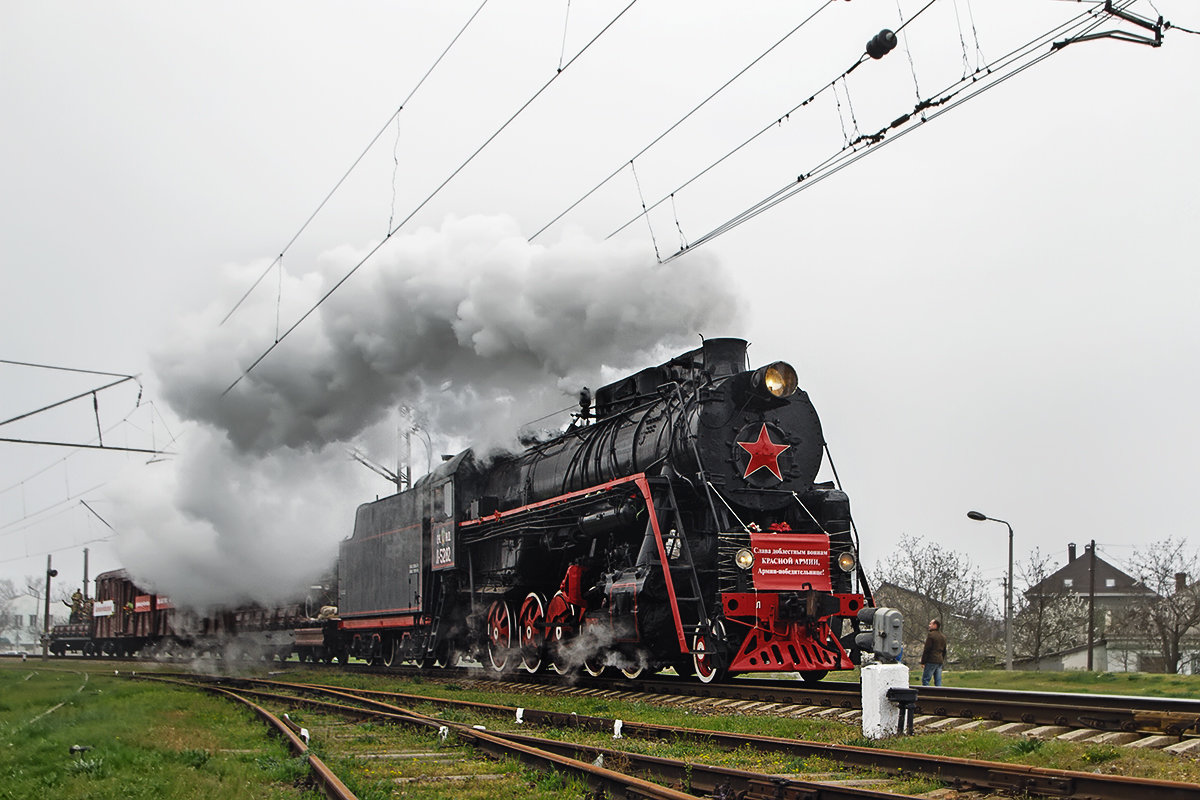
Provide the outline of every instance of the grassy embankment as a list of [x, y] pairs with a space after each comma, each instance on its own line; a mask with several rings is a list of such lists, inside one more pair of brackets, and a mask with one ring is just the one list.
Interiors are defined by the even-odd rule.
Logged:
[[224, 699], [169, 687], [114, 678], [110, 669], [89, 676], [54, 664], [52, 670], [32, 661], [24, 665], [17, 662], [0, 664], [0, 799], [54, 798], [61, 800], [118, 798], [132, 800], [148, 800], [232, 797], [280, 799], [313, 798], [320, 796], [302, 788], [308, 772], [305, 761], [291, 757], [282, 741], [268, 736], [265, 727], [250, 714]]
[[[0, 666], [0, 799], [36, 796], [67, 798], [215, 797], [309, 798], [303, 788], [304, 767], [247, 712], [225, 699], [153, 684], [113, 679], [111, 670], [101, 669], [87, 683], [66, 664], [51, 662], [49, 670], [33, 664]], [[701, 713], [598, 698], [543, 697], [512, 692], [468, 689], [454, 683], [288, 670], [281, 678], [564, 711], [670, 725], [904, 749], [935, 754], [1200, 783], [1200, 761], [1111, 746], [1036, 741], [981, 732], [928, 734], [873, 743], [862, 739], [856, 726], [818, 720]], [[454, 796], [460, 800], [496, 797], [544, 798], [583, 795], [576, 782], [535, 774], [517, 764], [487, 762], [451, 741], [441, 744], [430, 733], [377, 725], [354, 725], [311, 713], [292, 713], [313, 731], [314, 750], [327, 760], [362, 798]], [[460, 722], [587, 741], [604, 746], [804, 776], [842, 772], [837, 765], [817, 759], [793, 759], [742, 749], [731, 753], [689, 742], [648, 742], [573, 731], [537, 731], [505, 719], [439, 709], [425, 702], [417, 710]], [[947, 672], [946, 684], [1001, 688], [1197, 696], [1200, 677], [1143, 675], [1117, 676], [1051, 673]], [[913, 792], [936, 787], [936, 780], [917, 778], [886, 787]], [[32, 723], [30, 719], [64, 700], [69, 704]], [[91, 744], [95, 749], [71, 756], [71, 744]], [[421, 752], [426, 756], [377, 758], [378, 753], [409, 754]]]

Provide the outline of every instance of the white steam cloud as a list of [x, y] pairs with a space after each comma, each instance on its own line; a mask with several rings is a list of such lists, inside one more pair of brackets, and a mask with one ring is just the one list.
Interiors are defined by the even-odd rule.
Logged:
[[[554, 245], [531, 245], [509, 217], [448, 218], [441, 227], [394, 238], [223, 398], [220, 393], [274, 341], [277, 313], [286, 328], [368, 252], [344, 246], [323, 256], [316, 272], [284, 276], [278, 293], [261, 289], [227, 322], [219, 327], [228, 299], [184, 320], [154, 359], [155, 371], [169, 405], [192, 424], [175, 460], [139, 471], [115, 491], [121, 556], [130, 572], [181, 601], [199, 605], [292, 596], [332, 564], [337, 542], [351, 532], [354, 506], [390, 489], [345, 455], [351, 443], [382, 461], [394, 459], [397, 408], [410, 409], [439, 444], [466, 442], [482, 450], [511, 445], [521, 424], [573, 403], [576, 391], [699, 345], [698, 334], [729, 335], [743, 307], [731, 276], [704, 252], [660, 266], [646, 256], [646, 248], [591, 240], [573, 232]], [[259, 263], [232, 270], [232, 283], [243, 287], [264, 268]]]

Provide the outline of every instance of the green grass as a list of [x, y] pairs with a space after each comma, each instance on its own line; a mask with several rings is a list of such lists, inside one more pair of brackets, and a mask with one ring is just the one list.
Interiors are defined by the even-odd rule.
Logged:
[[[273, 678], [550, 710], [674, 726], [907, 750], [929, 754], [1200, 783], [1200, 762], [1159, 752], [1081, 743], [1031, 740], [981, 731], [937, 733], [872, 742], [863, 739], [857, 726], [817, 719], [724, 714], [701, 710], [689, 711], [646, 703], [570, 695], [539, 696], [460, 679], [456, 683], [429, 679], [314, 672], [272, 665]], [[532, 800], [562, 796], [582, 797], [586, 790], [576, 783], [563, 790], [561, 775], [537, 773], [514, 763], [499, 764], [482, 759], [457, 742], [436, 743], [431, 732], [370, 723], [359, 725], [291, 712], [314, 732], [314, 749], [364, 798], [453, 796], [459, 800], [510, 797]], [[518, 726], [509, 714], [501, 717], [460, 709], [443, 709], [433, 702], [394, 702], [423, 713], [466, 724], [485, 724], [489, 730], [509, 730], [658, 755], [800, 775], [816, 772], [845, 772], [837, 763], [784, 757], [743, 748], [730, 752], [708, 744], [675, 740], [652, 742], [630, 738], [614, 741], [610, 733]], [[945, 672], [948, 686], [1200, 697], [1200, 677], [1137, 674], [1041, 673], [992, 671]], [[169, 759], [182, 774], [212, 771], [219, 750], [197, 741], [178, 744]], [[365, 758], [368, 753], [440, 747], [457, 754], [449, 763], [402, 763]], [[77, 782], [98, 781], [112, 766], [108, 755], [95, 750], [81, 753], [67, 777]], [[0, 669], [0, 757], [7, 739], [3, 723], [15, 705], [7, 674]], [[254, 760], [258, 770], [280, 785], [289, 784], [286, 753], [281, 758]], [[892, 789], [916, 792], [937, 788], [936, 781], [918, 776], [890, 785]], [[26, 793], [4, 794], [7, 761], [0, 759], [0, 798], [40, 796], [41, 786], [25, 783]], [[96, 677], [89, 689], [123, 685]], [[58, 797], [104, 797], [109, 795], [58, 793]], [[40, 701], [48, 706], [60, 701], [45, 695]], [[422, 776], [427, 780], [410, 783], [403, 780]], [[212, 699], [222, 709], [229, 701]], [[257, 721], [249, 725], [262, 736]], [[239, 796], [301, 796], [244, 794]]]
[[[1172, 675], [1134, 672], [1128, 673], [1103, 673], [1080, 671], [1068, 671], [1064, 672], [981, 670], [957, 672], [950, 670], [943, 673], [943, 685], [948, 686], [1029, 691], [1064, 692], [1185, 698], [1194, 699], [1200, 696], [1200, 675]], [[919, 684], [920, 670], [913, 670], [914, 681]]]
[[308, 767], [302, 759], [293, 758], [279, 739], [268, 736], [266, 728], [251, 713], [224, 699], [147, 682], [135, 682], [96, 674], [85, 681], [81, 673], [12, 664], [0, 668], [0, 800], [52, 797], [56, 800], [150, 800], [228, 797], [308, 800], [320, 796], [304, 788]]

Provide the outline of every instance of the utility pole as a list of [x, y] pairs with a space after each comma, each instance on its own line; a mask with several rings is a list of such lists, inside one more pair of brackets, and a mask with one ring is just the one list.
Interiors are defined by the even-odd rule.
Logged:
[[403, 473], [404, 482], [406, 488], [412, 488], [411, 469], [411, 431], [406, 431], [405, 436], [406, 451], [405, 452], [405, 461]]
[[88, 548], [84, 548], [83, 551], [84, 558], [83, 571], [83, 585], [82, 589], [83, 599], [86, 603], [89, 597], [89, 591], [88, 587], [89, 579], [89, 575], [88, 562], [89, 552]]
[[47, 554], [47, 561], [44, 604], [42, 646], [42, 661], [48, 661], [49, 654], [48, 649], [50, 634], [50, 604], [51, 578], [57, 576], [57, 571], [52, 569], [52, 557]]
[[1096, 565], [1095, 544], [1094, 538], [1089, 545], [1089, 590], [1088, 613], [1088, 647], [1087, 668], [1089, 672], [1093, 670], [1094, 627], [1095, 618], [1094, 611], [1095, 589], [1095, 569]]

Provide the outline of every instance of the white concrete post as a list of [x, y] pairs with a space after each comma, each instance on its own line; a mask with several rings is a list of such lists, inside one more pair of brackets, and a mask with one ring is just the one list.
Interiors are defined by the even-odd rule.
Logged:
[[901, 664], [873, 664], [863, 668], [861, 672], [862, 710], [862, 727], [864, 736], [871, 739], [878, 739], [899, 734], [900, 711], [899, 706], [887, 697], [888, 690], [896, 687], [905, 688], [909, 686], [909, 668]]

